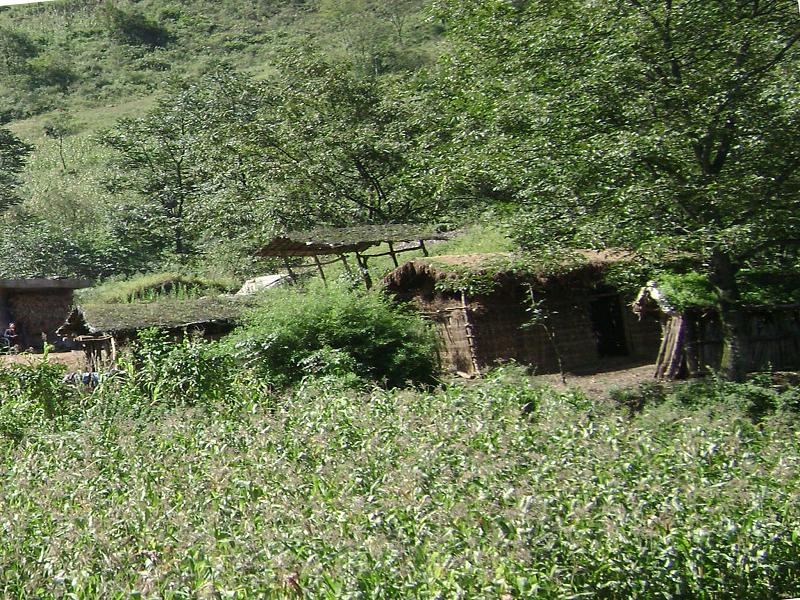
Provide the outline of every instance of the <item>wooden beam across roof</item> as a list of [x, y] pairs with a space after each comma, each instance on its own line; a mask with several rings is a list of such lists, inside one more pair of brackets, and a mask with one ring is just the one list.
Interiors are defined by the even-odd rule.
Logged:
[[[424, 240], [447, 239], [447, 236], [420, 225], [392, 225], [364, 225], [342, 228], [320, 228], [303, 232], [295, 232], [274, 238], [254, 254], [260, 257], [283, 257], [288, 274], [294, 281], [297, 269], [317, 268], [323, 282], [327, 280], [322, 266], [341, 260], [349, 271], [345, 256], [353, 253], [366, 287], [369, 289], [372, 285], [367, 266], [368, 259], [383, 256], [391, 256], [396, 267], [398, 265], [397, 254], [421, 249], [427, 255]], [[390, 251], [376, 254], [364, 254], [365, 249], [387, 243]], [[289, 257], [313, 258], [313, 263], [301, 265], [290, 265]], [[321, 261], [319, 256], [338, 256], [335, 261]], [[404, 244], [399, 248], [394, 244]]]
[[255, 256], [266, 257], [307, 257], [345, 254], [363, 251], [371, 247], [386, 243], [410, 242], [437, 239], [445, 239], [445, 236], [421, 225], [397, 224], [388, 225], [363, 225], [340, 228], [319, 228], [307, 231], [289, 233], [285, 235], [276, 237], [256, 252]]

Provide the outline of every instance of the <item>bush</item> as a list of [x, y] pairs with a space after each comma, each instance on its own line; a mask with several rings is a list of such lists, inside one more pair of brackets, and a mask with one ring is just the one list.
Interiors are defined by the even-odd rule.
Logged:
[[215, 351], [214, 345], [201, 338], [184, 337], [180, 342], [173, 342], [166, 333], [154, 328], [140, 332], [138, 341], [133, 350], [131, 362], [127, 366], [128, 376], [126, 380], [128, 388], [122, 392], [129, 397], [142, 399], [151, 405], [169, 406], [184, 405], [190, 406], [217, 402], [225, 399], [233, 373], [233, 362], [230, 357]]
[[73, 390], [62, 384], [65, 366], [47, 363], [46, 354], [44, 359], [29, 365], [25, 364], [13, 365], [0, 372], [0, 437], [18, 441], [35, 431], [54, 431], [70, 419], [79, 406]]
[[743, 383], [731, 382], [716, 376], [667, 384], [663, 382], [647, 382], [633, 388], [611, 389], [610, 396], [617, 404], [627, 406], [632, 413], [641, 412], [644, 408], [665, 403], [683, 409], [697, 410], [722, 408], [747, 415], [752, 421], [757, 421], [774, 412], [794, 413], [800, 411], [800, 397], [795, 386], [776, 385], [771, 373], [762, 373]]
[[107, 3], [103, 10], [110, 33], [123, 43], [134, 45], [159, 46], [165, 46], [171, 39], [171, 34], [157, 22], [145, 15], [134, 11], [126, 11]]
[[352, 291], [339, 286], [325, 289], [314, 289], [304, 293], [292, 290], [274, 293], [266, 305], [250, 318], [249, 323], [233, 335], [230, 342], [236, 357], [278, 386], [286, 386], [298, 382], [306, 375], [339, 375], [352, 374], [388, 387], [399, 387], [409, 383], [433, 383], [437, 366], [434, 334], [420, 318], [403, 312], [380, 293]]

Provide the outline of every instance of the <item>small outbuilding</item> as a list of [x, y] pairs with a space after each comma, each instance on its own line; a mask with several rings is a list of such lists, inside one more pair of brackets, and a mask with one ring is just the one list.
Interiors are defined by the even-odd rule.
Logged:
[[[520, 269], [505, 255], [440, 256], [413, 260], [392, 271], [384, 280], [387, 290], [401, 300], [413, 302], [423, 315], [435, 323], [442, 343], [442, 362], [445, 368], [467, 375], [476, 375], [498, 361], [512, 360], [533, 366], [538, 373], [578, 370], [602, 370], [606, 364], [627, 361], [654, 361], [659, 345], [661, 330], [658, 318], [650, 315], [639, 318], [634, 315], [618, 290], [604, 281], [604, 275], [610, 265], [625, 259], [624, 253], [582, 252], [578, 260], [549, 274], [540, 270]], [[619, 360], [607, 361], [603, 359], [615, 357]]]
[[19, 333], [19, 345], [26, 348], [42, 349], [45, 340], [49, 343], [56, 343], [57, 339], [56, 331], [68, 315], [73, 302], [74, 290], [89, 287], [93, 284], [90, 280], [66, 278], [35, 278], [33, 279], [0, 279], [0, 333], [12, 322], [16, 322]]
[[177, 340], [187, 335], [199, 335], [208, 339], [218, 339], [233, 330], [247, 311], [254, 307], [255, 303], [250, 297], [219, 296], [184, 300], [168, 299], [145, 303], [84, 304], [74, 308], [57, 332], [61, 336], [79, 343], [86, 354], [87, 370], [100, 370], [115, 364], [118, 349], [135, 339], [140, 331], [151, 328], [162, 329]]
[[[641, 290], [633, 305], [633, 310], [641, 317], [656, 316], [663, 322], [663, 337], [657, 357], [655, 374], [656, 378], [673, 379], [702, 376], [720, 369], [722, 364], [724, 343], [724, 333], [718, 310], [712, 306], [695, 305], [678, 308], [671, 304], [669, 297], [658, 286], [656, 282], [651, 282]], [[747, 325], [746, 336], [745, 370], [752, 372], [768, 370], [795, 370], [800, 368], [800, 304], [749, 305], [743, 308]]]

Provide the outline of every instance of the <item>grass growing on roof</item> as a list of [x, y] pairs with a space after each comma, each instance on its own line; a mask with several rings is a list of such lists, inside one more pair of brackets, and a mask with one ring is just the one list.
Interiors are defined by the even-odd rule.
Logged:
[[140, 275], [121, 281], [111, 281], [94, 288], [87, 289], [78, 294], [80, 301], [85, 303], [104, 304], [143, 302], [151, 302], [165, 298], [186, 299], [217, 295], [233, 291], [239, 286], [233, 281], [214, 280], [203, 277], [166, 272]]
[[177, 298], [163, 298], [157, 301], [142, 303], [81, 303], [80, 308], [88, 325], [92, 330], [106, 332], [129, 331], [151, 327], [168, 328], [218, 321], [237, 321], [258, 304], [259, 296], [252, 295], [244, 297], [207, 297], [183, 299]]
[[[517, 248], [514, 242], [507, 238], [499, 228], [484, 224], [474, 224], [460, 230], [450, 239], [442, 241], [437, 240], [425, 242], [426, 247], [431, 257], [455, 254], [500, 253], [512, 251]], [[351, 268], [351, 273], [347, 272], [341, 263], [335, 263], [324, 267], [326, 275], [331, 280], [343, 279], [352, 280], [359, 280], [355, 259], [352, 255], [347, 255]], [[368, 259], [368, 269], [373, 282], [377, 282], [396, 267], [390, 256]], [[415, 258], [421, 258], [425, 255], [420, 249], [399, 254], [397, 258], [400, 265]], [[364, 254], [386, 253], [390, 250], [388, 244], [381, 244], [365, 250]]]

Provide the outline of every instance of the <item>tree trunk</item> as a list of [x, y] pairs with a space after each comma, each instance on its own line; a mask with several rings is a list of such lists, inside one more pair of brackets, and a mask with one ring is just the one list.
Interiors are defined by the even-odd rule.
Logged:
[[747, 356], [749, 356], [749, 342], [746, 317], [742, 309], [736, 275], [739, 267], [732, 261], [729, 255], [720, 250], [714, 250], [711, 259], [711, 266], [710, 279], [717, 292], [718, 300], [718, 306], [723, 332], [723, 351], [721, 365], [721, 371], [726, 378], [733, 381], [742, 381], [747, 373]]

